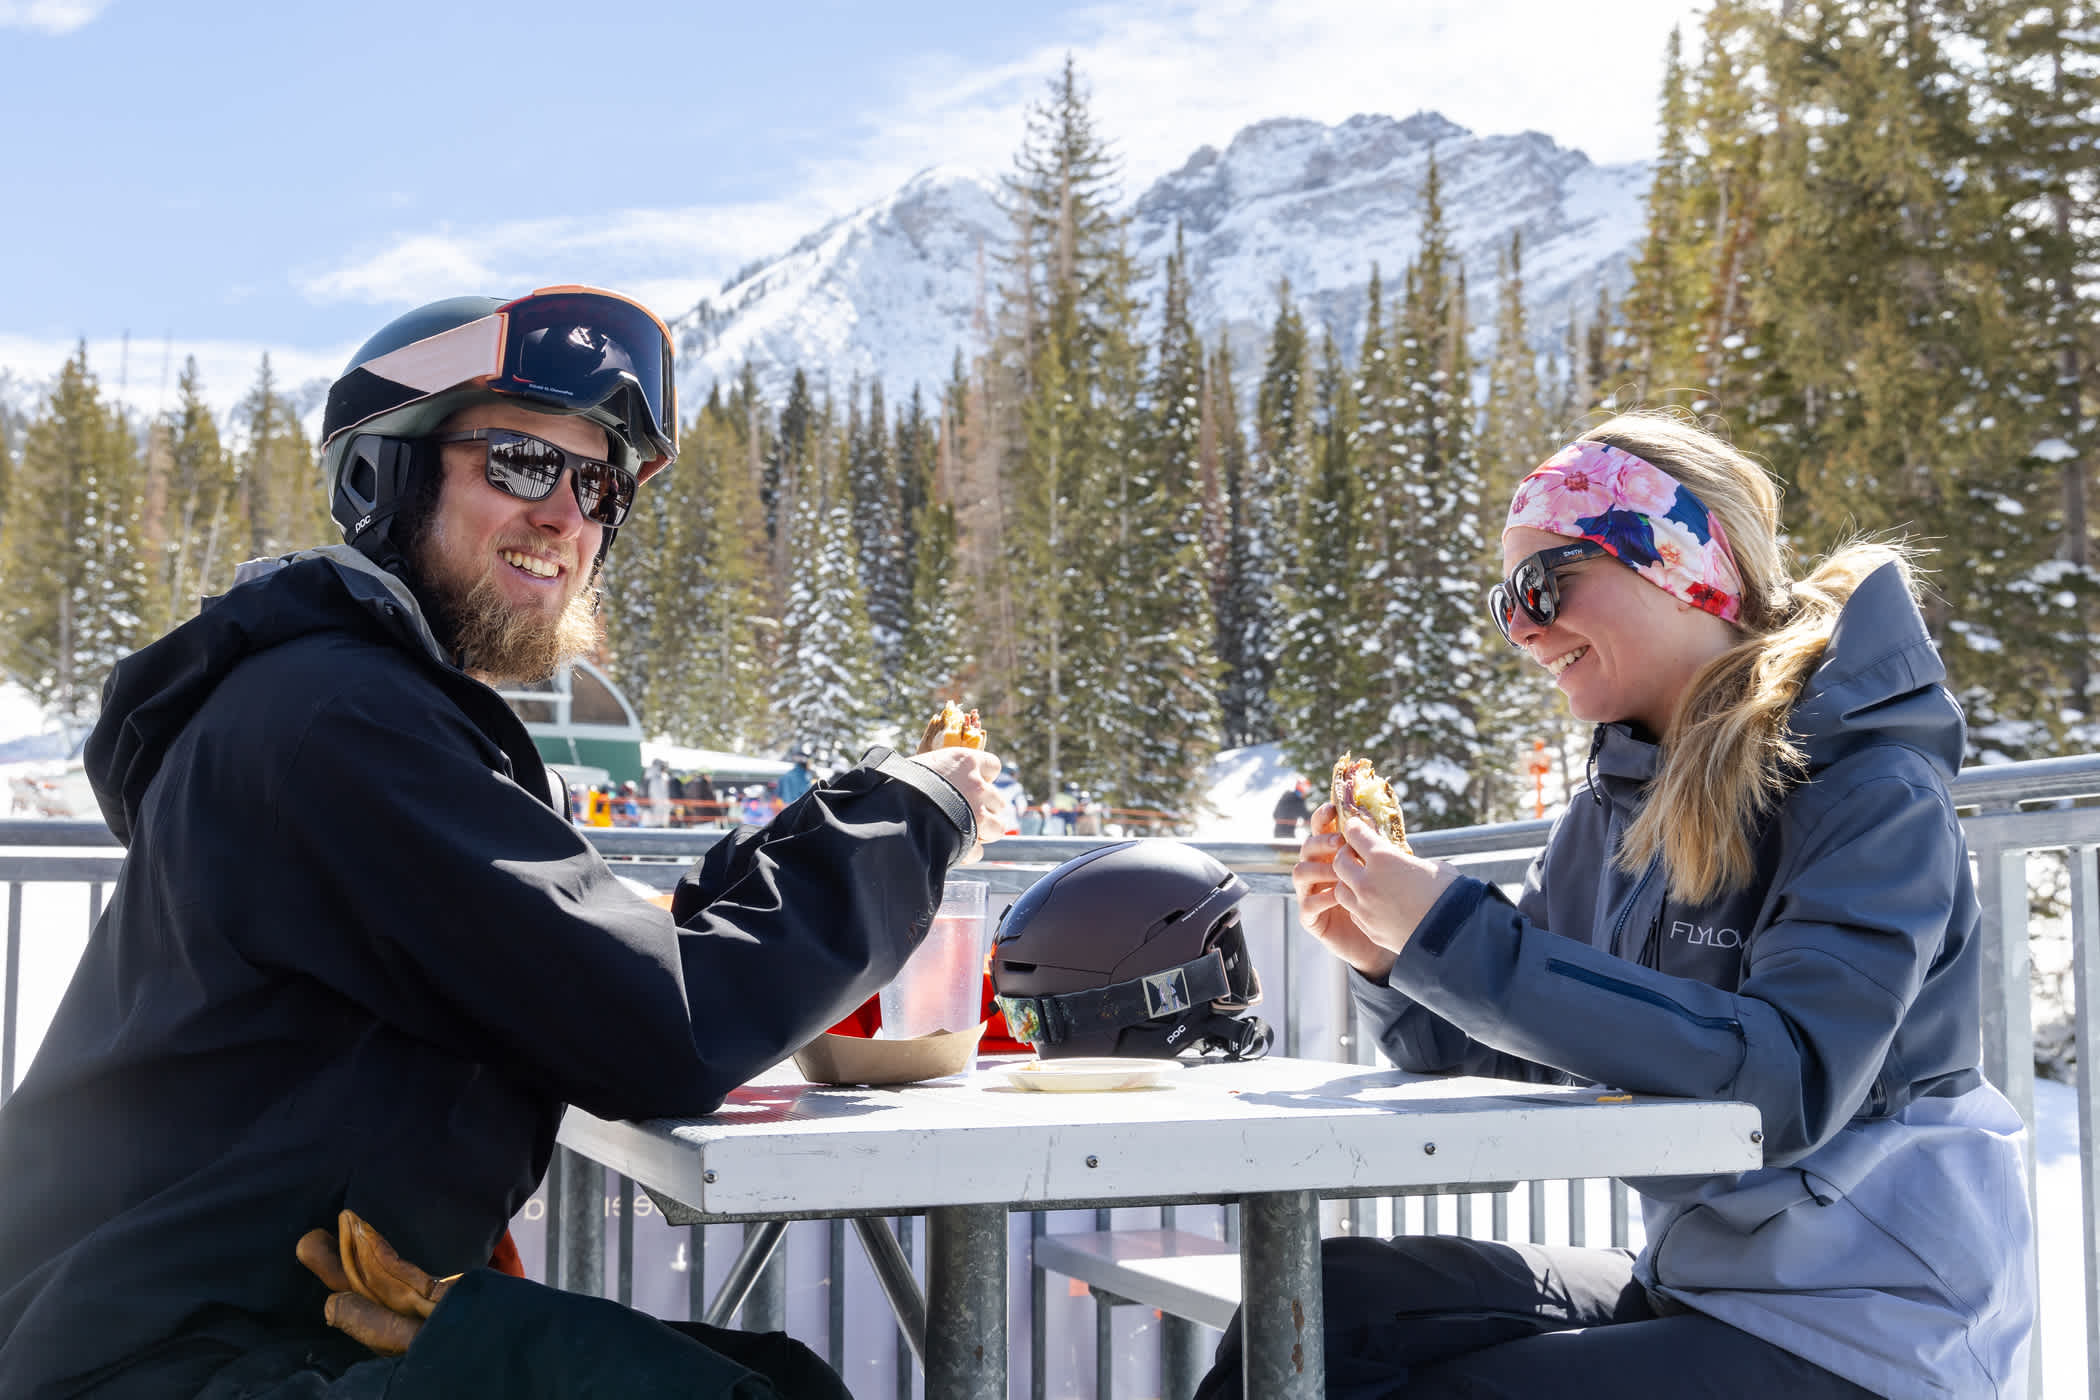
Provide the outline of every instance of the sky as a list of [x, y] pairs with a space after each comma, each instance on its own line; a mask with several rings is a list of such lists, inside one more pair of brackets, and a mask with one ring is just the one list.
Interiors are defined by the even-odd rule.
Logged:
[[670, 319], [750, 261], [779, 253], [827, 220], [883, 196], [928, 165], [1008, 169], [1026, 117], [1069, 53], [1092, 91], [1096, 121], [1122, 157], [1127, 195], [1256, 120], [1436, 110], [1481, 134], [1537, 129], [1603, 163], [1652, 155], [1663, 48], [1672, 25], [1697, 28], [1690, 0], [1617, 0], [1605, 7], [1550, 0], [1038, 0], [1025, 6], [930, 0], [733, 5], [707, 0], [602, 0], [588, 7], [534, 0], [362, 0], [354, 6], [259, 0], [0, 0], [0, 129], [12, 133], [0, 220], [0, 371], [38, 384], [85, 338], [97, 377], [147, 413], [167, 405], [184, 355], [198, 356], [208, 399], [223, 409], [245, 390], [264, 351], [287, 384], [338, 374], [357, 344], [398, 312], [442, 296], [583, 281], [631, 292]]

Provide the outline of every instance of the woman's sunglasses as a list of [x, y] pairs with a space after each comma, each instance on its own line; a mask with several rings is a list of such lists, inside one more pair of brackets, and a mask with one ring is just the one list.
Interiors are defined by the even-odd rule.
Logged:
[[1585, 560], [1611, 554], [1603, 545], [1584, 539], [1540, 551], [1521, 561], [1506, 580], [1494, 586], [1488, 594], [1489, 610], [1506, 641], [1515, 644], [1512, 634], [1519, 611], [1539, 628], [1551, 625], [1559, 613], [1560, 597], [1557, 575], [1563, 570]]
[[636, 475], [610, 463], [574, 454], [536, 437], [506, 429], [484, 428], [438, 435], [433, 440], [440, 443], [479, 441], [486, 443], [485, 477], [490, 485], [514, 497], [535, 502], [546, 499], [555, 488], [565, 468], [570, 472], [571, 486], [580, 511], [586, 518], [611, 529], [623, 524], [636, 493]]

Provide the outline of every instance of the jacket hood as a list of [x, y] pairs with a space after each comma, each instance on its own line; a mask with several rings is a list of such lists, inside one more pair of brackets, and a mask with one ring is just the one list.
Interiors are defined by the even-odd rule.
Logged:
[[[1807, 755], [1810, 773], [1821, 771], [1868, 742], [1894, 742], [1920, 751], [1948, 778], [1958, 770], [1965, 748], [1965, 725], [1959, 707], [1942, 684], [1946, 672], [1897, 565], [1888, 563], [1867, 575], [1844, 605], [1822, 657], [1805, 683], [1789, 717], [1790, 728]], [[1623, 722], [1599, 726], [1592, 763], [1599, 788], [1624, 809], [1634, 809], [1659, 769], [1660, 749]]]
[[85, 746], [82, 760], [106, 823], [120, 841], [127, 844], [139, 806], [171, 743], [227, 674], [245, 658], [314, 632], [360, 625], [441, 665], [448, 664], [407, 584], [346, 545], [335, 545], [240, 565], [233, 589], [206, 601], [200, 615], [117, 663], [104, 685], [100, 716]]
[[1866, 741], [1879, 740], [1897, 742], [1925, 754], [1950, 778], [1958, 769], [1965, 749], [1965, 723], [1958, 705], [1943, 686], [1946, 671], [1898, 566], [1892, 563], [1878, 568], [1861, 582], [1841, 611], [1823, 658], [1807, 682], [1790, 716], [1791, 729], [1807, 751], [1811, 772], [1825, 768]]

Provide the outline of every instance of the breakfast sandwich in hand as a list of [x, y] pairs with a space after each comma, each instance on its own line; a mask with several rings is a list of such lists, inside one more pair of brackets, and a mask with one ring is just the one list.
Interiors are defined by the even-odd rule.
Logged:
[[946, 747], [984, 748], [985, 734], [977, 709], [965, 711], [952, 701], [948, 701], [928, 723], [917, 750], [920, 754]]
[[1352, 811], [1363, 816], [1385, 838], [1404, 849], [1409, 849], [1399, 803], [1388, 780], [1377, 775], [1370, 759], [1356, 759], [1346, 752], [1334, 765], [1331, 787], [1331, 798], [1339, 817]]

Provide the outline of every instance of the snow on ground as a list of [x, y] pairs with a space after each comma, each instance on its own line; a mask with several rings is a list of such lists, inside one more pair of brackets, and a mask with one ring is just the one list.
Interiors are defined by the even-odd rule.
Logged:
[[[1205, 783], [1207, 795], [1200, 811], [1193, 839], [1218, 841], [1269, 840], [1273, 832], [1271, 812], [1284, 791], [1300, 776], [1281, 755], [1279, 745], [1275, 742], [1222, 751], [1209, 767]], [[1321, 782], [1314, 784], [1313, 806], [1325, 788], [1324, 774]]]

